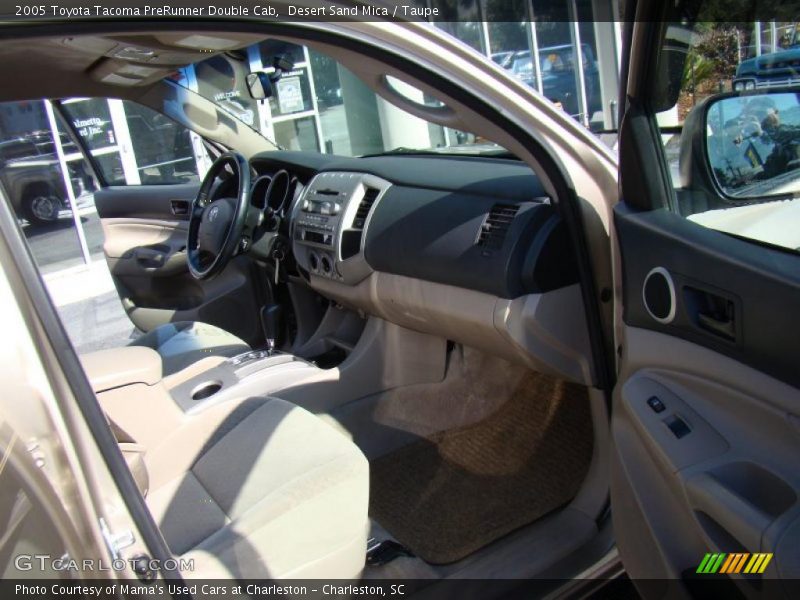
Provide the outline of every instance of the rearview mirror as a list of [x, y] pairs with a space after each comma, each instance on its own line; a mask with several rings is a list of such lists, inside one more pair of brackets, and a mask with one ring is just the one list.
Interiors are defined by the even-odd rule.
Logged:
[[246, 80], [248, 90], [252, 98], [258, 100], [263, 100], [273, 95], [273, 84], [280, 80], [283, 74], [291, 71], [294, 67], [294, 61], [287, 55], [279, 55], [273, 58], [273, 72], [269, 74], [263, 71], [253, 72], [247, 75]]
[[246, 84], [251, 97], [257, 100], [262, 100], [272, 96], [272, 83], [268, 74], [264, 72], [260, 71], [258, 72], [252, 72], [246, 76]]
[[717, 183], [725, 195], [737, 199], [745, 199], [792, 195], [800, 192], [800, 91], [788, 91], [784, 90], [759, 90], [738, 95], [726, 95], [709, 101], [706, 106], [705, 133], [706, 158]]

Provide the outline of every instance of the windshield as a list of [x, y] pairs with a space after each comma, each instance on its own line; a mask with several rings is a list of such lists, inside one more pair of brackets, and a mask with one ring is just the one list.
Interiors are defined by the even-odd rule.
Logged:
[[[173, 78], [177, 83], [203, 96], [283, 149], [355, 156], [371, 155], [389, 152], [402, 153], [434, 152], [448, 154], [473, 154], [508, 155], [505, 149], [473, 134], [444, 127], [411, 115], [377, 95], [350, 71], [330, 57], [306, 47], [277, 40], [267, 40], [241, 51], [237, 56], [219, 55], [182, 69]], [[252, 99], [246, 87], [246, 74], [261, 70], [275, 78], [275, 65], [278, 60], [292, 68], [282, 69], [280, 78], [274, 81], [272, 96], [262, 102]], [[404, 82], [392, 79], [391, 86], [399, 93], [418, 104], [435, 105], [438, 101]]]

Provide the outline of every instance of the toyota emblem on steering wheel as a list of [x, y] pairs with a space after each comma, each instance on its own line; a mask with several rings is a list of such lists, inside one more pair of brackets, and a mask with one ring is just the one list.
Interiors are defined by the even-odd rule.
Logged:
[[215, 206], [210, 209], [208, 221], [212, 222], [217, 218], [219, 211], [219, 206]]

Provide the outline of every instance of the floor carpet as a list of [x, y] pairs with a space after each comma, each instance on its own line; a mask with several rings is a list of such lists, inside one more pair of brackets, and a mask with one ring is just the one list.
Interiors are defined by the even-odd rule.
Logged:
[[371, 464], [371, 516], [412, 552], [429, 563], [444, 564], [455, 562], [518, 528], [531, 523], [571, 500], [577, 492], [586, 474], [592, 456], [593, 438], [586, 388], [530, 371], [515, 387], [508, 401], [497, 411], [481, 422], [440, 433], [373, 460]]

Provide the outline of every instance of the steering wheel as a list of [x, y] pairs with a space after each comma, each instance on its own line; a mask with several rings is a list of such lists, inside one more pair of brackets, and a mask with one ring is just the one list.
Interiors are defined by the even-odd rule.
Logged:
[[[221, 155], [213, 164], [205, 176], [191, 208], [187, 241], [187, 260], [190, 272], [197, 280], [208, 280], [219, 274], [239, 249], [247, 219], [249, 201], [251, 173], [248, 162], [241, 154], [228, 152]], [[237, 194], [235, 198], [221, 198], [208, 202], [215, 181], [226, 167], [237, 180]]]

